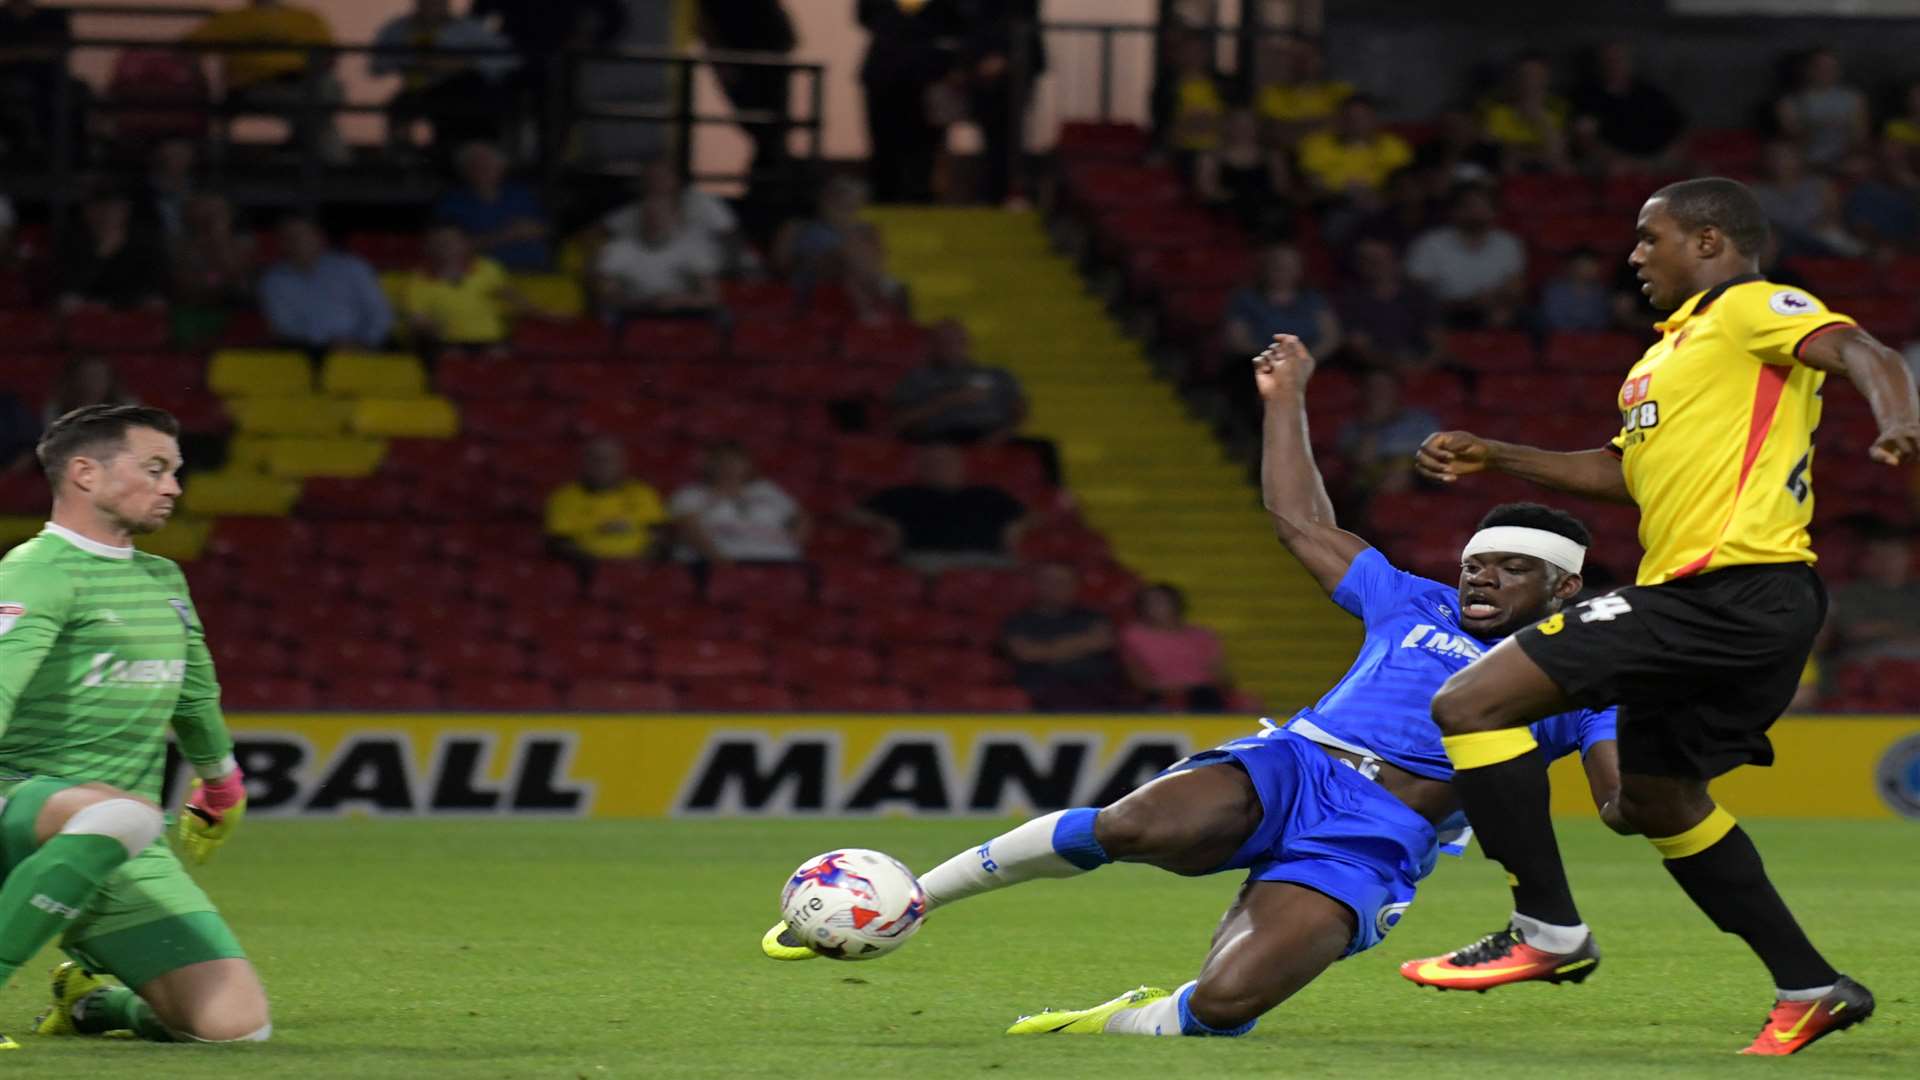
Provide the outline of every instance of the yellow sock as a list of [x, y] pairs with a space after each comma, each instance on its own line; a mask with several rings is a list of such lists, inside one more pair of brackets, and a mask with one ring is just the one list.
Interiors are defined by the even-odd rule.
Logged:
[[1675, 836], [1649, 839], [1666, 860], [1678, 859], [1697, 854], [1711, 847], [1725, 837], [1737, 824], [1736, 818], [1718, 805], [1700, 822], [1691, 828]]
[[1538, 744], [1529, 727], [1517, 727], [1442, 737], [1443, 746], [1456, 770], [1485, 767], [1514, 759], [1536, 748]]

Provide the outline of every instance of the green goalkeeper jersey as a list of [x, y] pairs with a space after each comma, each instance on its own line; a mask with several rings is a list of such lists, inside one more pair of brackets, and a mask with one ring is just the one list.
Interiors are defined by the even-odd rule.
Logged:
[[0, 776], [45, 776], [104, 783], [157, 801], [161, 794], [168, 727], [173, 727], [186, 757], [202, 776], [221, 776], [232, 767], [232, 743], [222, 716], [213, 665], [181, 571], [173, 561], [135, 550], [109, 547], [52, 524], [0, 560]]

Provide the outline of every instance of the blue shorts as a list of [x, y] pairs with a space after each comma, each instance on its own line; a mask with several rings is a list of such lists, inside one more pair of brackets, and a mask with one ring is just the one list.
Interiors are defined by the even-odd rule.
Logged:
[[1251, 777], [1264, 809], [1263, 820], [1241, 848], [1214, 872], [1247, 868], [1250, 881], [1289, 881], [1318, 891], [1349, 907], [1356, 914], [1356, 932], [1345, 955], [1350, 956], [1379, 944], [1412, 903], [1418, 882], [1432, 871], [1438, 854], [1435, 828], [1404, 803], [1311, 741], [1289, 731], [1277, 729], [1190, 756], [1166, 770], [1166, 774], [1234, 761]]

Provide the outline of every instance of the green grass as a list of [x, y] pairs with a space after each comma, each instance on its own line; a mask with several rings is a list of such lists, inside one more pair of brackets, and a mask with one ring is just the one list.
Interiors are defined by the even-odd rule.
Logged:
[[1485, 996], [1418, 991], [1395, 974], [1397, 960], [1445, 950], [1492, 928], [1508, 909], [1498, 870], [1476, 855], [1444, 863], [1385, 946], [1336, 967], [1242, 1040], [1083, 1038], [1012, 1040], [999, 1034], [1018, 1012], [1089, 1005], [1142, 982], [1171, 987], [1190, 977], [1236, 878], [1181, 879], [1136, 867], [1108, 868], [1083, 881], [1038, 883], [945, 910], [898, 954], [867, 964], [766, 962], [756, 951], [787, 871], [806, 856], [839, 844], [882, 848], [921, 868], [998, 830], [995, 822], [252, 822], [202, 876], [252, 952], [274, 999], [275, 1038], [269, 1044], [213, 1049], [106, 1040], [34, 1040], [23, 1033], [41, 1003], [49, 954], [0, 992], [0, 1027], [27, 1045], [0, 1058], [0, 1077], [281, 1078], [908, 1076], [1188, 1076], [1493, 1077], [1920, 1077], [1920, 862], [1913, 824], [1749, 822], [1777, 881], [1825, 949], [1880, 996], [1877, 1019], [1786, 1063], [1734, 1058], [1768, 1008], [1768, 979], [1740, 943], [1713, 930], [1670, 882], [1643, 841], [1617, 839], [1590, 822], [1563, 823], [1563, 841], [1587, 918], [1599, 928], [1606, 965], [1583, 987], [1523, 986]]

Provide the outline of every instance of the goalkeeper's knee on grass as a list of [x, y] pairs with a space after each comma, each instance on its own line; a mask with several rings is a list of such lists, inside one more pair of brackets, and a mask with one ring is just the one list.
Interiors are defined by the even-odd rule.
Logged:
[[149, 804], [131, 798], [108, 798], [74, 812], [60, 830], [15, 867], [0, 887], [0, 985], [82, 913], [92, 896], [112, 872], [159, 837], [165, 824], [161, 813]]

